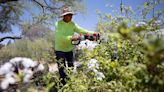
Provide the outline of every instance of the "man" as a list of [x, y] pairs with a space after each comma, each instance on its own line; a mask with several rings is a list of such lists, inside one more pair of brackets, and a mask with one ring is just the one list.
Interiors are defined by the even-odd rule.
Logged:
[[72, 21], [72, 17], [75, 13], [72, 11], [70, 7], [64, 7], [63, 10], [63, 12], [61, 16], [63, 19], [57, 22], [56, 21], [55, 28], [56, 26], [55, 35], [55, 50], [56, 58], [58, 61], [58, 67], [61, 80], [62, 84], [65, 85], [66, 83], [65, 79], [66, 79], [67, 76], [64, 70], [63, 64], [65, 66], [66, 66], [65, 61], [67, 61], [68, 67], [72, 67], [74, 66], [73, 63], [73, 51], [74, 45], [71, 44], [71, 41], [77, 41], [79, 38], [79, 36], [73, 36], [75, 32], [83, 34], [92, 34], [95, 32], [90, 32], [80, 27], [75, 23]]

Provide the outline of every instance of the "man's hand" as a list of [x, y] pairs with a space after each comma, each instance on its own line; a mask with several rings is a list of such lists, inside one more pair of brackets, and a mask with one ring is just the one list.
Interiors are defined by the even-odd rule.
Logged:
[[100, 39], [100, 34], [97, 32], [96, 31], [93, 35], [94, 37], [95, 42], [96, 41]]
[[95, 36], [100, 36], [99, 32], [96, 32], [92, 35]]
[[80, 40], [80, 36], [75, 35], [73, 36], [72, 36], [71, 40], [74, 41]]
[[91, 41], [95, 41], [99, 40], [100, 36], [101, 35], [97, 32], [96, 32], [92, 34], [78, 35], [76, 35], [72, 36], [71, 40], [74, 41], [82, 40], [86, 40], [87, 39]]

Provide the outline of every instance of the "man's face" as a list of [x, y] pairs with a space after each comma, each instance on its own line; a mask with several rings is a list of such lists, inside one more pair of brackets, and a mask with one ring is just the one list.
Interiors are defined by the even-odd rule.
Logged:
[[66, 16], [65, 14], [63, 20], [66, 22], [70, 22], [72, 19], [72, 14], [67, 14]]

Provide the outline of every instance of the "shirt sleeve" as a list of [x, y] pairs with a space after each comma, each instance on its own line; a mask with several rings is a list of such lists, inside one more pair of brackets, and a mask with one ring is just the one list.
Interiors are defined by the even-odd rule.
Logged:
[[83, 28], [76, 24], [75, 23], [75, 27], [74, 31], [78, 33], [85, 34], [90, 33], [88, 34], [93, 34], [94, 32], [89, 31]]

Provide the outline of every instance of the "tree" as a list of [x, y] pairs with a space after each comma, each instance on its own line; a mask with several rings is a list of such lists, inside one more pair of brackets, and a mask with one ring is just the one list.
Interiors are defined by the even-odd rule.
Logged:
[[0, 5], [0, 31], [1, 33], [10, 32], [11, 30], [11, 25], [16, 25], [14, 24], [18, 23], [19, 19], [19, 16], [23, 15], [22, 14], [21, 9], [22, 5], [19, 3], [14, 3], [10, 1], [12, 0], [1, 0]]
[[[22, 25], [22, 36], [26, 39], [28, 39], [32, 41], [38, 38], [42, 38], [49, 34], [52, 30], [46, 26], [42, 24], [38, 24], [34, 26], [33, 26], [29, 24], [26, 24]], [[29, 27], [30, 26], [32, 27]]]
[[[31, 25], [41, 23], [50, 24], [58, 17], [61, 12], [60, 10], [62, 9], [63, 5], [66, 5], [73, 6], [73, 9], [78, 12], [83, 10], [84, 8], [84, 4], [83, 6], [82, 0], [0, 0], [0, 33], [12, 32], [12, 25], [16, 26], [20, 26], [21, 27], [22, 22], [26, 21], [30, 21]], [[23, 18], [23, 16], [26, 16], [29, 15], [28, 17]], [[1, 39], [5, 39], [5, 36], [4, 38], [0, 38]], [[24, 18], [28, 18], [26, 19]]]

